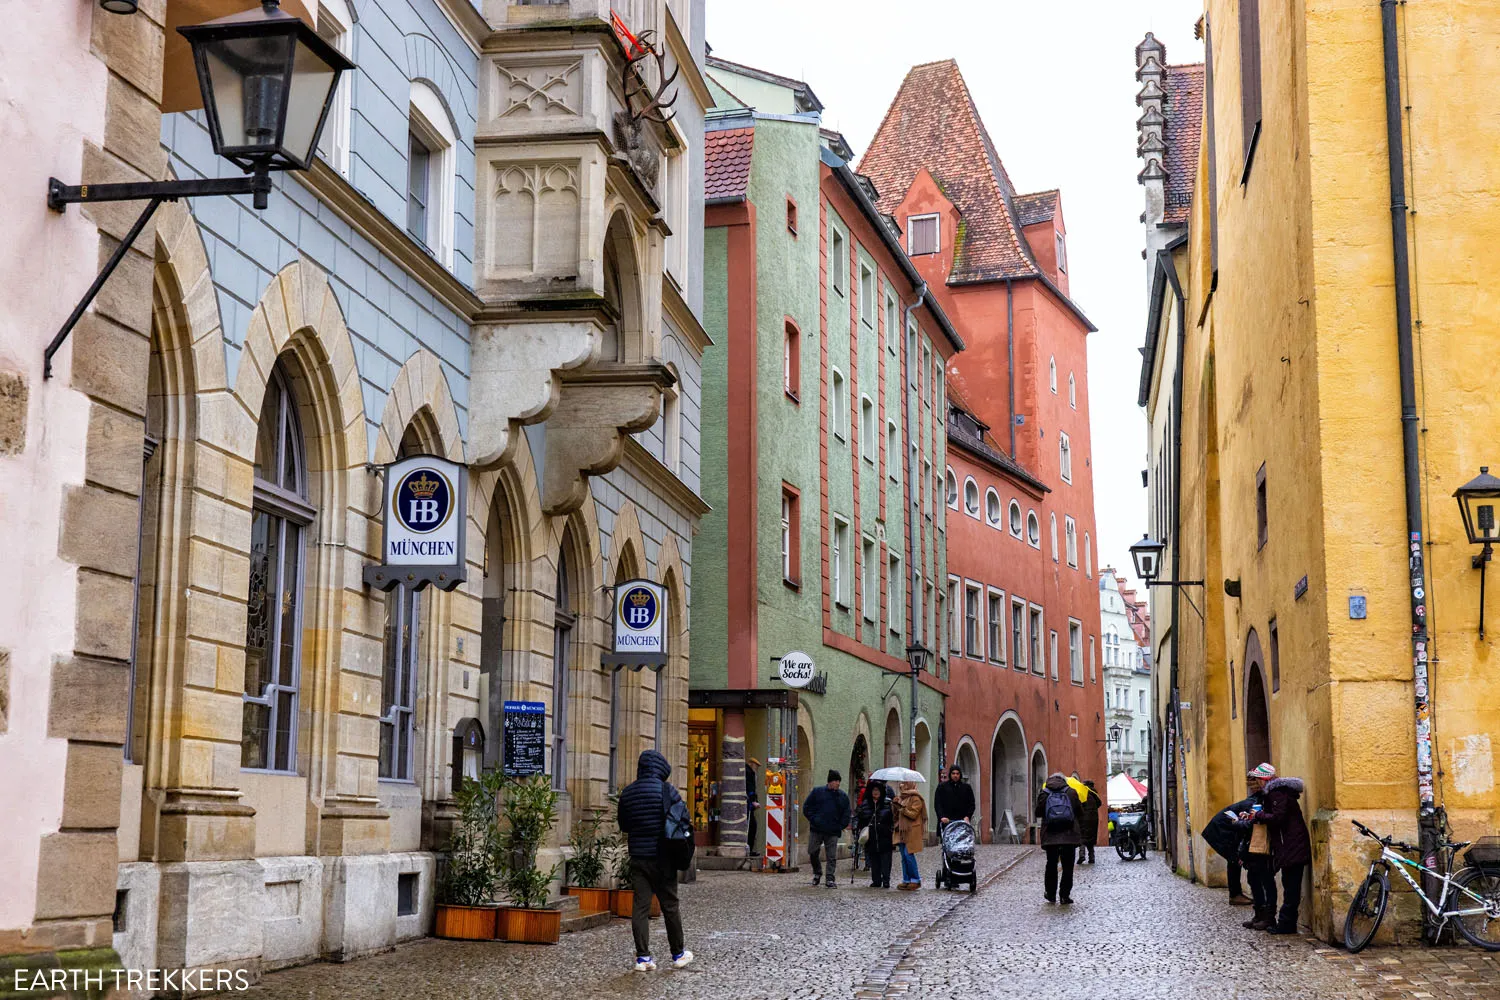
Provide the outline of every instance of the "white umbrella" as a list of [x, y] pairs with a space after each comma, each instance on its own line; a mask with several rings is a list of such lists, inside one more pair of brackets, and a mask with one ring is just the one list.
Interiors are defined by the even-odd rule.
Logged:
[[925, 782], [925, 777], [918, 771], [904, 767], [894, 766], [878, 769], [868, 777], [873, 780], [900, 782]]

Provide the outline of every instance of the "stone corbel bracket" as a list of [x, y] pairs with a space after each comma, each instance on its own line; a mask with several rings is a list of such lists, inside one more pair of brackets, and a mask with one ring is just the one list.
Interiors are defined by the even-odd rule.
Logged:
[[670, 370], [658, 360], [638, 363], [601, 363], [581, 369], [560, 373], [561, 395], [546, 425], [546, 460], [542, 486], [542, 510], [550, 516], [565, 515], [578, 510], [589, 497], [588, 477], [605, 474], [621, 464], [628, 435], [649, 428], [659, 416], [663, 392], [677, 381]]

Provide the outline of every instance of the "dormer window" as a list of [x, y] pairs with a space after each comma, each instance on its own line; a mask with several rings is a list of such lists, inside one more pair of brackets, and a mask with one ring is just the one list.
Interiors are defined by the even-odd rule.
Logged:
[[1055, 242], [1056, 262], [1057, 270], [1061, 273], [1066, 273], [1067, 269], [1066, 256], [1066, 244], [1064, 235], [1059, 232], [1055, 234]]
[[908, 255], [913, 256], [938, 253], [940, 249], [940, 232], [939, 215], [909, 216], [907, 220], [908, 246]]

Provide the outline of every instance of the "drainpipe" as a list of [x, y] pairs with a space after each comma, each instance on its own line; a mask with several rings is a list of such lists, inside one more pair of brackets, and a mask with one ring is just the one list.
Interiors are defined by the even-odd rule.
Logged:
[[1013, 298], [1012, 279], [1006, 278], [1007, 314], [1008, 385], [1010, 456], [1016, 459], [1017, 432], [1016, 431], [1014, 337], [1013, 314]]
[[[910, 332], [913, 315], [924, 303], [928, 293], [928, 285], [924, 280], [917, 290], [917, 297], [905, 311], [901, 338], [906, 404], [903, 408], [903, 442], [906, 453], [906, 489], [911, 499], [906, 518], [906, 550], [908, 571], [907, 602], [907, 635], [909, 644], [916, 633], [918, 590], [917, 579], [918, 570], [916, 526], [920, 518], [920, 486], [916, 478], [916, 441], [911, 434], [916, 422], [914, 410], [917, 403], [916, 384], [911, 367], [913, 338]], [[909, 720], [909, 767], [916, 770], [916, 721], [918, 712], [919, 680], [916, 671], [910, 671], [911, 705]], [[934, 497], [935, 517], [938, 506]]]
[[[1408, 543], [1403, 563], [1409, 570], [1416, 741], [1417, 777], [1419, 796], [1419, 845], [1426, 866], [1435, 868], [1442, 811], [1435, 807], [1428, 665], [1428, 641], [1418, 436], [1419, 422], [1415, 399], [1412, 319], [1399, 53], [1395, 0], [1380, 0], [1391, 204], [1391, 217], [1401, 411], [1403, 467]], [[1424, 940], [1435, 945], [1438, 928], [1428, 912], [1424, 911]], [[1435, 896], [1438, 888], [1434, 878], [1424, 875], [1425, 891]]]

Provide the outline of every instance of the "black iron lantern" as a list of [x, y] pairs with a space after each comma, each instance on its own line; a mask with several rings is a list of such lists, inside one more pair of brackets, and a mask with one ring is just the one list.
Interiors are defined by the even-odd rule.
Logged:
[[303, 21], [280, 10], [278, 0], [263, 0], [260, 8], [177, 30], [191, 46], [215, 152], [248, 171], [309, 168], [341, 74], [354, 65]]
[[1488, 466], [1481, 466], [1479, 475], [1455, 491], [1454, 496], [1458, 503], [1469, 544], [1484, 546], [1480, 554], [1472, 556], [1471, 567], [1481, 570], [1478, 636], [1484, 639], [1485, 581], [1487, 565], [1491, 559], [1493, 545], [1500, 540], [1500, 528], [1497, 528], [1496, 508], [1500, 503], [1500, 479], [1490, 474]]
[[1130, 552], [1137, 575], [1140, 579], [1148, 584], [1156, 580], [1160, 574], [1161, 558], [1165, 548], [1164, 543], [1151, 539], [1147, 533], [1142, 539], [1130, 547]]
[[920, 674], [927, 665], [932, 652], [918, 641], [906, 647], [907, 660], [913, 675]]

